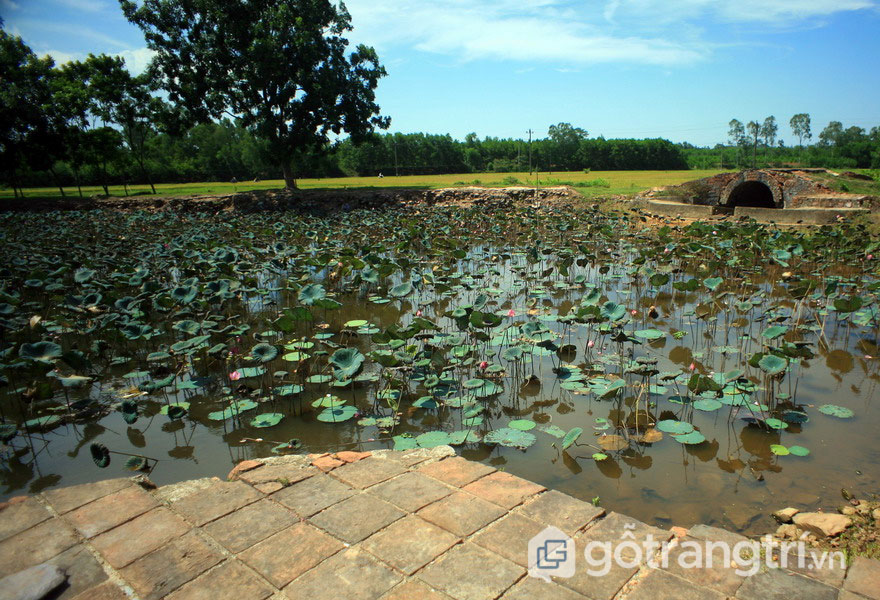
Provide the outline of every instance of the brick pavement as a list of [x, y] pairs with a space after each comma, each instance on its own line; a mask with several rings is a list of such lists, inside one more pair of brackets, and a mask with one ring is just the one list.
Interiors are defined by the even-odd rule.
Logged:
[[[821, 568], [761, 569], [752, 576], [739, 575], [721, 561], [706, 569], [682, 568], [683, 542], [723, 541], [733, 544], [746, 538], [701, 524], [684, 533], [659, 529], [481, 464], [456, 457], [450, 447], [429, 450], [297, 456], [242, 462], [230, 475], [231, 481], [204, 479], [154, 489], [144, 479], [118, 479], [48, 491], [38, 496], [16, 498], [0, 506], [0, 579], [0, 598], [15, 598], [13, 575], [43, 564], [32, 576], [61, 569], [67, 580], [49, 596], [56, 599], [94, 600], [287, 599], [469, 600], [550, 598], [563, 600], [718, 599], [880, 600], [880, 562], [857, 557], [847, 569], [832, 565]], [[528, 541], [550, 524], [573, 537], [579, 557], [590, 542], [672, 540], [668, 564], [649, 564], [624, 550], [623, 561], [602, 577], [588, 574], [582, 557], [574, 577], [546, 581], [528, 576]]]

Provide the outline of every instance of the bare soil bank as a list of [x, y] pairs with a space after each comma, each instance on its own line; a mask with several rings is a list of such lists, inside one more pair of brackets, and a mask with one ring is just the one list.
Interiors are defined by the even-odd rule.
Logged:
[[37, 198], [9, 199], [0, 203], [0, 212], [36, 212], [62, 210], [92, 210], [99, 209], [169, 211], [184, 213], [235, 211], [246, 212], [280, 210], [298, 210], [321, 213], [362, 208], [383, 208], [428, 205], [501, 207], [519, 205], [540, 205], [551, 202], [554, 206], [565, 206], [583, 202], [584, 198], [569, 186], [541, 188], [512, 187], [506, 188], [489, 188], [471, 187], [421, 190], [392, 188], [352, 190], [262, 190], [221, 195], [183, 196], [165, 197], [158, 196]]

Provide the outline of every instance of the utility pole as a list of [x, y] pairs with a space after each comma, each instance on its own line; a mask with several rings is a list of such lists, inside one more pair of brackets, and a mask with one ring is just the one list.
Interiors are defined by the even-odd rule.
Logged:
[[396, 141], [392, 141], [392, 145], [394, 154], [395, 168], [395, 176], [399, 178], [398, 162], [396, 145]]
[[533, 174], [532, 173], [532, 150], [531, 141], [533, 130], [529, 129], [527, 132], [529, 136], [528, 144], [529, 158], [529, 175]]

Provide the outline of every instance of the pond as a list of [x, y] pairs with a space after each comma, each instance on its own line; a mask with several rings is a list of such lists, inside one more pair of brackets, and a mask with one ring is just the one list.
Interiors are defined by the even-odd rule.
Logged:
[[453, 445], [460, 454], [659, 526], [707, 523], [752, 533], [770, 529], [766, 514], [788, 505], [809, 508], [839, 504], [842, 487], [863, 494], [880, 490], [879, 416], [873, 404], [878, 375], [877, 243], [858, 225], [789, 232], [753, 223], [645, 224], [636, 213], [605, 214], [591, 209], [437, 207], [313, 214], [295, 212], [205, 213], [78, 211], [0, 215], [0, 480], [2, 497], [145, 471], [156, 484], [226, 474], [239, 459], [279, 454]]

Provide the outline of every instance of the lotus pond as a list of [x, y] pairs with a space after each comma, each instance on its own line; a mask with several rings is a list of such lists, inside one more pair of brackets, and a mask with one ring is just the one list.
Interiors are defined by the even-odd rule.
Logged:
[[225, 473], [240, 459], [278, 454], [453, 445], [465, 456], [658, 525], [708, 523], [748, 531], [768, 528], [760, 516], [789, 504], [805, 507], [835, 504], [843, 487], [869, 493], [880, 490], [880, 415], [874, 406], [878, 376], [879, 281], [873, 255], [878, 245], [857, 225], [788, 232], [751, 222], [647, 227], [634, 213], [611, 215], [588, 209], [426, 207], [313, 215], [291, 212], [192, 214], [98, 211], [0, 215], [0, 480], [3, 497], [144, 471], [158, 484]]

